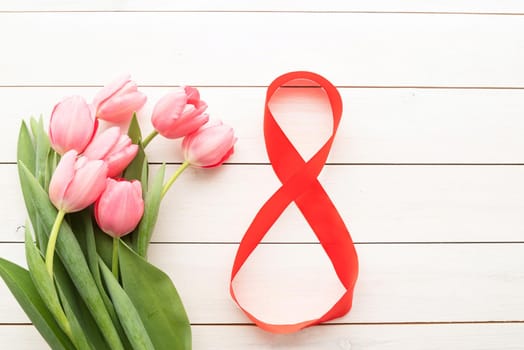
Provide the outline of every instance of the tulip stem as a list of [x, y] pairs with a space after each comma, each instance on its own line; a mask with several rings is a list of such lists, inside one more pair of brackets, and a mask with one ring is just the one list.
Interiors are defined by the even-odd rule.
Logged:
[[58, 235], [60, 227], [63, 221], [65, 215], [65, 211], [61, 209], [58, 212], [56, 217], [50, 234], [48, 243], [47, 245], [45, 262], [48, 273], [53, 279], [53, 264], [55, 248]]
[[119, 260], [118, 256], [119, 248], [119, 242], [120, 238], [118, 237], [113, 237], [113, 244], [112, 265], [112, 272], [116, 280], [118, 281], [119, 277]]
[[158, 135], [158, 131], [154, 130], [142, 141], [142, 147], [145, 149], [150, 142]]
[[188, 167], [189, 167], [190, 163], [186, 160], [181, 165], [172, 176], [166, 183], [163, 188], [161, 196], [163, 198], [169, 189], [176, 180], [184, 170]]

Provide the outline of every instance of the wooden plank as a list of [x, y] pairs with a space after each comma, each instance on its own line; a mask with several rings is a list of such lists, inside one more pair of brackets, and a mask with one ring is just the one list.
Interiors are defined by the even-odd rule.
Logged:
[[[524, 196], [524, 166], [327, 166], [319, 178], [348, 226], [356, 242], [467, 242], [522, 241], [524, 234], [521, 209]], [[188, 169], [175, 184], [163, 202], [153, 240], [159, 242], [238, 242], [258, 210], [280, 185], [269, 166], [246, 165], [242, 166], [226, 166], [215, 169]], [[23, 231], [17, 230], [25, 221], [26, 216], [20, 191], [17, 186], [16, 166], [3, 164], [0, 168], [0, 190], [5, 199], [0, 204], [0, 211], [4, 213], [0, 241], [13, 242], [23, 242]], [[266, 242], [315, 242], [316, 238], [300, 213], [293, 204], [283, 214], [268, 234]], [[168, 174], [172, 174], [176, 166], [168, 166]]]
[[239, 0], [218, 1], [202, 0], [194, 0], [190, 2], [178, 1], [152, 0], [146, 2], [138, 0], [132, 0], [123, 2], [115, 1], [94, 0], [89, 2], [77, 0], [70, 1], [64, 0], [50, 0], [14, 2], [7, 0], [1, 0], [0, 5], [0, 11], [331, 11], [335, 12], [350, 11], [378, 11], [382, 12], [393, 11], [453, 12], [494, 13], [523, 13], [524, 7], [519, 0], [502, 0], [495, 2], [487, 0], [472, 1], [468, 0], [404, 0], [400, 1], [384, 0], [364, 1], [352, 0], [341, 1], [335, 0], [325, 0], [321, 2], [313, 0], [304, 0], [300, 1], [292, 0], [255, 0], [247, 2]]
[[[383, 350], [414, 349], [437, 350], [451, 348], [459, 348], [463, 350], [494, 349], [501, 350], [517, 349], [524, 341], [523, 331], [524, 325], [520, 324], [508, 324], [504, 325], [398, 325], [389, 326], [377, 325], [370, 326], [366, 325], [350, 326], [344, 325], [315, 327], [293, 335], [275, 335], [265, 333], [253, 327], [193, 327], [194, 341], [194, 349], [211, 350], [220, 350], [225, 348], [233, 350], [266, 350], [278, 348], [293, 350], [315, 350], [322, 349], [355, 350], [361, 349], [372, 350]], [[221, 344], [227, 344], [222, 348]]]
[[[193, 350], [221, 350], [225, 348], [232, 350], [266, 350], [280, 348], [291, 350], [310, 350], [327, 349], [350, 350], [360, 349], [375, 350], [421, 349], [430, 350], [439, 350], [445, 348], [459, 348], [463, 350], [511, 350], [518, 349], [524, 341], [524, 324], [454, 324], [450, 325], [328, 325], [311, 328], [292, 335], [278, 335], [266, 333], [251, 326], [193, 326]], [[5, 348], [15, 348], [21, 350], [43, 350], [48, 348], [36, 330], [31, 326], [10, 325], [0, 327], [0, 338]]]
[[[357, 249], [360, 260], [360, 277], [356, 288], [353, 309], [349, 315], [333, 322], [337, 323], [387, 323], [422, 322], [521, 321], [524, 310], [524, 273], [522, 269], [524, 244], [433, 244], [427, 245], [381, 244], [377, 245], [359, 245]], [[340, 287], [328, 260], [323, 254], [319, 245], [273, 245], [261, 245], [241, 271], [237, 280], [243, 283], [236, 288], [238, 296], [250, 310], [267, 321], [291, 322], [300, 318], [320, 316], [323, 307], [329, 307], [340, 292]], [[179, 244], [155, 244], [149, 252], [152, 262], [168, 273], [175, 283], [186, 306], [190, 320], [195, 324], [229, 324], [244, 323], [248, 320], [231, 301], [228, 291], [228, 277], [237, 245]], [[0, 323], [13, 323], [28, 321], [2, 282], [0, 288]], [[24, 260], [22, 243], [0, 244], [0, 256], [19, 262]]]
[[[522, 113], [524, 109], [524, 90], [387, 89], [344, 89], [340, 89], [345, 108], [345, 112], [328, 161], [338, 163], [524, 163], [524, 139], [521, 132], [524, 128]], [[252, 163], [267, 162], [262, 129], [265, 88], [201, 88], [202, 98], [208, 102], [210, 116], [222, 119], [234, 127], [239, 139], [231, 162]], [[283, 89], [272, 101], [272, 107], [283, 128], [306, 158], [315, 152], [331, 131], [329, 110], [322, 91], [318, 89]], [[0, 148], [0, 162], [14, 162], [17, 154], [13, 150], [18, 135], [17, 131], [22, 119], [42, 113], [47, 121], [54, 105], [66, 95], [80, 94], [90, 101], [99, 88], [43, 87], [39, 88], [0, 88], [3, 126], [8, 132], [3, 135], [4, 147]], [[152, 161], [182, 161], [177, 144], [158, 137], [150, 146], [149, 154]], [[149, 119], [155, 103], [163, 95], [169, 91], [170, 87], [142, 88], [149, 98], [148, 105], [139, 113], [145, 134], [152, 130]]]
[[523, 86], [524, 76], [524, 48], [517, 33], [524, 31], [524, 16], [478, 16], [351, 13], [208, 13], [139, 13], [74, 13], [0, 13], [0, 32], [18, 34], [3, 36], [0, 41], [3, 53], [0, 57], [1, 76], [0, 85], [101, 84], [111, 75], [121, 71], [133, 72], [138, 79], [146, 84], [161, 85], [179, 82], [195, 85], [248, 85], [265, 86], [282, 72], [305, 69], [322, 73], [338, 85], [365, 86]]

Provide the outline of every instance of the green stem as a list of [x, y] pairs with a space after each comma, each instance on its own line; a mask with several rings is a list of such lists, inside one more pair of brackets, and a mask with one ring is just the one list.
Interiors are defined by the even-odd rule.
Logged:
[[48, 244], [47, 243], [46, 256], [45, 261], [48, 273], [53, 279], [53, 264], [55, 248], [58, 235], [60, 227], [66, 213], [61, 208], [58, 212], [50, 234]]
[[116, 280], [118, 281], [119, 277], [119, 267], [118, 265], [119, 261], [118, 256], [119, 246], [119, 242], [120, 238], [118, 237], [113, 237], [113, 245], [112, 264], [112, 272]]
[[172, 176], [166, 183], [163, 188], [161, 196], [163, 198], [169, 189], [176, 180], [180, 175], [190, 164], [188, 161], [184, 161], [174, 174]]
[[154, 130], [142, 141], [142, 147], [145, 149], [150, 142], [158, 135], [158, 131]]

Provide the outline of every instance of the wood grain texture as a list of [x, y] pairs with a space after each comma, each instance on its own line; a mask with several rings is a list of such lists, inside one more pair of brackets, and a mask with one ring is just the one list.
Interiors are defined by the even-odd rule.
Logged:
[[[461, 324], [459, 325], [333, 325], [311, 328], [297, 334], [289, 335], [275, 335], [266, 333], [252, 326], [193, 326], [192, 330], [194, 338], [193, 345], [193, 350], [272, 350], [276, 349], [299, 350], [396, 350], [400, 349], [413, 350], [437, 350], [458, 347], [462, 350], [496, 349], [501, 350], [520, 350], [524, 339], [524, 324]], [[9, 343], [17, 344], [17, 350], [43, 350], [48, 348], [34, 328], [30, 326], [13, 325], [0, 327], [0, 338]]]
[[[340, 88], [344, 104], [344, 113], [328, 162], [335, 163], [514, 163], [524, 164], [524, 144], [523, 131], [524, 90], [508, 90], [398, 89], [352, 89]], [[209, 104], [208, 110], [212, 117], [221, 119], [233, 126], [239, 139], [233, 156], [229, 161], [236, 163], [267, 163], [262, 127], [265, 88], [224, 88], [201, 88], [201, 95]], [[281, 125], [293, 142], [306, 158], [316, 152], [331, 130], [329, 109], [321, 89], [284, 89], [272, 99], [272, 108]], [[4, 134], [1, 141], [0, 162], [16, 162], [15, 145], [21, 120], [42, 114], [47, 121], [54, 105], [66, 96], [77, 94], [91, 101], [99, 88], [47, 87], [33, 88], [20, 87], [16, 88], [0, 88], [0, 100], [2, 104], [2, 116], [5, 129], [11, 131]], [[168, 141], [159, 137], [152, 142], [148, 151], [151, 162], [181, 162], [178, 142]], [[142, 88], [150, 99], [139, 115], [145, 135], [151, 131], [150, 115], [156, 102], [173, 87]], [[172, 84], [181, 84], [180, 79]]]
[[[226, 166], [212, 170], [189, 169], [172, 189], [163, 204], [150, 253], [152, 261], [171, 275], [186, 305], [193, 326], [194, 350], [267, 350], [272, 349], [395, 350], [402, 349], [521, 350], [524, 346], [524, 222], [522, 215], [524, 192], [524, 47], [521, 34], [524, 30], [524, 2], [517, 0], [374, 0], [370, 1], [306, 0], [225, 1], [59, 0], [23, 1], [0, 0], [0, 95], [3, 129], [0, 151], [0, 183], [2, 222], [0, 233], [0, 256], [24, 265], [22, 225], [26, 217], [16, 175], [15, 143], [21, 119], [42, 113], [47, 119], [54, 104], [66, 95], [79, 94], [91, 100], [98, 89], [116, 75], [129, 71], [150, 99], [139, 115], [146, 132], [151, 131], [148, 121], [155, 102], [173, 86], [183, 84], [198, 85], [212, 115], [232, 125], [239, 137], [235, 153]], [[344, 318], [288, 336], [271, 335], [251, 326], [228, 296], [228, 279], [237, 244], [259, 207], [280, 185], [267, 162], [262, 133], [262, 111], [266, 86], [281, 73], [303, 69], [318, 72], [340, 87], [345, 111], [334, 146], [320, 179], [345, 220], [357, 244], [361, 267], [353, 311]], [[291, 205], [275, 225], [237, 278], [238, 296], [261, 318], [283, 322], [316, 316], [342, 292], [329, 263], [297, 209]], [[280, 124], [307, 159], [330, 133], [329, 113], [322, 91], [314, 88], [282, 89], [270, 105]], [[48, 348], [4, 285], [0, 282], [0, 342], [2, 349], [40, 350]], [[158, 138], [148, 150], [152, 162], [181, 162], [179, 144]], [[177, 164], [170, 164], [167, 172], [173, 172]]]
[[[360, 275], [355, 291], [354, 306], [350, 314], [332, 322], [339, 323], [458, 322], [521, 321], [524, 310], [524, 272], [522, 268], [524, 244], [442, 244], [432, 245], [381, 244], [356, 246], [360, 261]], [[283, 322], [319, 316], [322, 309], [334, 302], [342, 290], [328, 260], [319, 245], [261, 245], [238, 275], [237, 295], [254, 313], [267, 321]], [[190, 320], [194, 324], [242, 324], [248, 321], [230, 299], [228, 291], [228, 279], [236, 248], [234, 244], [154, 244], [150, 251], [151, 261], [170, 275], [185, 303]], [[27, 323], [27, 319], [5, 286], [0, 285], [0, 323]], [[0, 255], [23, 264], [23, 245], [18, 243], [0, 245]]]
[[[0, 58], [3, 73], [0, 77], [0, 85], [81, 85], [100, 84], [117, 72], [131, 72], [144, 84], [160, 85], [178, 82], [193, 85], [246, 86], [265, 86], [278, 75], [291, 70], [310, 70], [323, 74], [336, 85], [367, 86], [468, 86], [524, 87], [524, 68], [518, 63], [524, 61], [524, 48], [518, 35], [524, 28], [524, 16], [471, 16], [416, 14], [246, 13], [152, 13], [134, 12], [130, 13], [0, 13], [0, 32], [18, 34], [2, 36], [0, 42], [3, 52]], [[191, 35], [186, 34], [187, 28], [191, 28]]]
[[[326, 167], [321, 175], [320, 180], [347, 224], [356, 242], [470, 242], [523, 241], [524, 227], [521, 202], [524, 195], [524, 166], [354, 166], [332, 165]], [[161, 207], [160, 218], [153, 237], [155, 242], [229, 242], [238, 243], [259, 208], [278, 189], [279, 183], [269, 166], [259, 165], [228, 165], [214, 170], [190, 169], [180, 177], [166, 197]], [[25, 223], [26, 216], [20, 192], [17, 185], [16, 165], [5, 165], [0, 168], [0, 190], [6, 200], [0, 202], [0, 211], [4, 213], [0, 235], [3, 242], [22, 242], [24, 237], [23, 230], [17, 229]], [[269, 232], [264, 241], [271, 242], [317, 242], [316, 238], [294, 203], [284, 213]], [[176, 166], [168, 166], [167, 173], [174, 173]], [[255, 183], [257, 190], [252, 190]]]
[[178, 0], [171, 1], [165, 0], [150, 0], [146, 2], [139, 0], [120, 1], [114, 0], [109, 1], [95, 0], [87, 2], [79, 0], [59, 0], [21, 1], [17, 2], [6, 0], [0, 0], [0, 11], [274, 11], [318, 11], [341, 12], [347, 11], [410, 12], [418, 12], [497, 13], [524, 13], [524, 5], [519, 0], [500, 0], [496, 1], [484, 0], [384, 0], [374, 0], [370, 1], [350, 0], [341, 1], [331, 0], [318, 1], [314, 0], [254, 0], [250, 1], [234, 0], [221, 1], [203, 0], [182, 1]]

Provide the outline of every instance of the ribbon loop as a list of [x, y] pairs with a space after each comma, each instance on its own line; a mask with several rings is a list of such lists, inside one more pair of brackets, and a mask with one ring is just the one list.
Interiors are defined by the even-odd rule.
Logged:
[[[338, 91], [329, 81], [317, 74], [309, 72], [292, 72], [283, 75], [274, 80], [268, 88], [265, 102], [264, 125], [264, 136], [268, 156], [274, 171], [282, 185], [266, 202], [256, 215], [241, 241], [233, 265], [230, 282], [230, 293], [234, 301], [256, 325], [268, 331], [278, 333], [288, 333], [345, 315], [351, 309], [353, 290], [358, 274], [358, 260], [354, 244], [341, 216], [317, 178], [326, 162], [342, 115], [342, 100]], [[328, 256], [340, 281], [346, 290], [336, 303], [322, 317], [293, 324], [272, 324], [261, 321], [241, 306], [236, 297], [233, 286], [233, 280], [245, 262], [281, 214], [294, 201], [297, 206], [317, 237], [322, 247]], [[299, 79], [315, 82], [326, 92], [332, 110], [333, 124], [332, 134], [324, 144], [309, 160], [305, 161], [277, 123], [269, 107], [269, 102], [276, 91], [287, 83]]]

